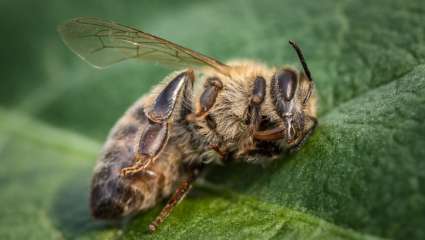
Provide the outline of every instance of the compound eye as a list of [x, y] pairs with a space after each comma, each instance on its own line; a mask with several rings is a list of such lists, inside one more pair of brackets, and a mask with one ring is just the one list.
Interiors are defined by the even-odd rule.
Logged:
[[294, 97], [297, 85], [297, 77], [296, 73], [290, 70], [285, 69], [275, 75], [278, 90], [285, 101], [290, 101]]

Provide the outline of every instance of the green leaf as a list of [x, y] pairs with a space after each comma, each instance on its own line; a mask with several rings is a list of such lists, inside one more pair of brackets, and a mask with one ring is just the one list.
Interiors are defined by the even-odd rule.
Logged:
[[[374, 238], [425, 239], [425, 101], [425, 6], [420, 0], [334, 1], [329, 0], [317, 1], [187, 1], [180, 3], [171, 0], [152, 2], [133, 1], [124, 3], [75, 1], [68, 3], [48, 0], [45, 4], [8, 2], [1, 3], [0, 25], [9, 34], [2, 36], [3, 55], [8, 57], [1, 60], [2, 84], [0, 88], [0, 205], [0, 239], [189, 239], [307, 239], [363, 239]], [[115, 223], [93, 221], [90, 217], [87, 200], [91, 173], [97, 154], [109, 129], [130, 104], [169, 72], [158, 67], [127, 62], [102, 71], [94, 70], [74, 56], [61, 42], [55, 30], [59, 23], [76, 16], [97, 16], [135, 26], [223, 60], [237, 57], [260, 59], [269, 64], [297, 64], [295, 56], [286, 41], [293, 38], [302, 46], [315, 79], [320, 99], [320, 126], [301, 151], [290, 157], [282, 159], [265, 168], [240, 164], [211, 167], [203, 184], [199, 183], [154, 235], [147, 235], [146, 227], [159, 211], [161, 206], [131, 219]]]
[[45, 239], [68, 238], [91, 239], [114, 239], [120, 236], [124, 239], [139, 239], [142, 234], [148, 238], [171, 239], [204, 238], [221, 239], [234, 238], [247, 239], [279, 239], [283, 237], [301, 238], [376, 239], [369, 236], [336, 226], [316, 217], [277, 205], [264, 202], [226, 190], [200, 186], [195, 192], [198, 196], [184, 201], [155, 235], [147, 235], [147, 225], [158, 212], [158, 208], [129, 222], [122, 227], [124, 234], [121, 233], [119, 226], [96, 222], [90, 219], [87, 204], [88, 185], [90, 178], [90, 167], [93, 163], [99, 145], [95, 142], [72, 133], [49, 127], [23, 115], [1, 110], [0, 115], [0, 142], [2, 163], [13, 168], [2, 168], [0, 174], [2, 178], [2, 193], [0, 201], [4, 205], [14, 207], [0, 209], [0, 239]]

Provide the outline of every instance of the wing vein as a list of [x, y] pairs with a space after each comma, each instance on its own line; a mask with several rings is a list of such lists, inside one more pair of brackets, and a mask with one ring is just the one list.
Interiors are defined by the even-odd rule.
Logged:
[[68, 21], [59, 27], [59, 31], [65, 43], [75, 52], [86, 61], [98, 67], [106, 67], [117, 62], [134, 58], [159, 63], [166, 66], [177, 67], [189, 67], [208, 66], [215, 69], [223, 74], [228, 75], [230, 67], [212, 58], [159, 37], [142, 31], [135, 28], [112, 22], [95, 18], [78, 18]]

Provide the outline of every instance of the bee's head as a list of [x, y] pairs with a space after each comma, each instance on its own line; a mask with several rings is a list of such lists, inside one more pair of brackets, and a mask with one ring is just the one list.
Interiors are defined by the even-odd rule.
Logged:
[[288, 69], [284, 69], [277, 72], [273, 77], [271, 83], [271, 95], [276, 111], [278, 115], [282, 120], [283, 126], [283, 136], [289, 145], [299, 137], [300, 133], [303, 129], [303, 125], [304, 115], [302, 107], [301, 89], [299, 76], [295, 71]]
[[274, 106], [274, 110], [279, 119], [273, 123], [269, 123], [268, 126], [262, 126], [261, 119], [258, 131], [253, 136], [258, 140], [274, 141], [277, 140], [281, 141], [283, 140], [286, 145], [292, 145], [300, 142], [309, 128], [315, 124], [315, 118], [309, 112], [309, 100], [313, 90], [313, 83], [311, 79], [310, 73], [299, 48], [294, 43], [290, 42], [297, 52], [304, 69], [304, 74], [290, 68], [284, 68], [276, 71], [271, 80], [270, 87], [270, 96]]

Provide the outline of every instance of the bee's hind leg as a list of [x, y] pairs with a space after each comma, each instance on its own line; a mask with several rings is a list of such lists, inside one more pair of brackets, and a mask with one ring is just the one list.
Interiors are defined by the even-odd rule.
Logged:
[[149, 226], [148, 228], [150, 233], [151, 233], [155, 232], [161, 223], [169, 216], [172, 211], [177, 205], [177, 204], [181, 202], [188, 193], [190, 190], [194, 181], [196, 180], [199, 175], [201, 170], [202, 170], [202, 164], [201, 166], [197, 165], [198, 166], [189, 166], [189, 170], [188, 168], [189, 173], [187, 178], [180, 183], [180, 184], [173, 195], [155, 219]]
[[134, 165], [121, 169], [121, 176], [125, 176], [145, 170], [149, 165], [160, 153], [166, 144], [168, 140], [169, 123], [168, 122], [171, 116], [182, 89], [186, 86], [185, 92], [183, 95], [185, 96], [188, 88], [191, 88], [194, 78], [194, 74], [192, 70], [188, 70], [179, 74], [166, 85], [156, 98], [152, 109], [146, 113], [147, 120], [146, 124], [143, 128], [138, 143]]

